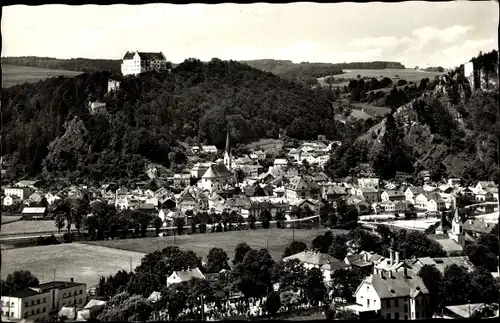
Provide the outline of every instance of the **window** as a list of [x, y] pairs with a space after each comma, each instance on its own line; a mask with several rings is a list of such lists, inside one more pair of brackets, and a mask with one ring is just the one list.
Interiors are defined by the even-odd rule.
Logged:
[[80, 290], [80, 296], [83, 292], [83, 290]]
[[40, 304], [41, 300], [39, 299], [37, 299], [37, 304]]
[[388, 313], [386, 316], [387, 319], [391, 319], [391, 313]]
[[33, 299], [31, 302], [31, 305], [35, 305], [35, 303]]
[[36, 312], [38, 314], [40, 314], [40, 309], [38, 308]]
[[25, 301], [25, 307], [29, 307], [29, 302], [27, 301]]
[[46, 303], [47, 302], [46, 298], [43, 298], [43, 303]]
[[416, 315], [416, 319], [419, 319], [420, 317], [419, 313], [420, 314], [417, 310]]
[[31, 312], [31, 315], [34, 315], [35, 313], [33, 309]]
[[84, 300], [80, 299], [79, 302], [79, 304], [82, 304], [82, 301]]
[[395, 307], [398, 307], [399, 305], [399, 300], [397, 299], [395, 299], [394, 302]]
[[46, 311], [46, 307], [43, 307], [42, 312], [45, 313]]
[[407, 313], [408, 311], [408, 305], [406, 304], [404, 304], [404, 312]]
[[10, 317], [14, 317], [14, 312], [11, 312], [10, 315]]
[[389, 298], [387, 301], [386, 299], [386, 308], [391, 308], [391, 303]]
[[405, 315], [404, 318], [404, 320], [408, 320], [408, 315]]
[[24, 315], [25, 318], [28, 317], [28, 312], [25, 312]]
[[399, 312], [396, 312], [395, 315], [395, 319], [398, 320], [399, 320]]
[[370, 301], [371, 300], [367, 299], [367, 307], [370, 307]]

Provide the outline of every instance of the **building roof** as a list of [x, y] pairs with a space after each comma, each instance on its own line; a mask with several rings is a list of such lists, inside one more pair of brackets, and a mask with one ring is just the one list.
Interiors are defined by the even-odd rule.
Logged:
[[305, 176], [304, 175], [300, 176], [296, 176], [292, 178], [287, 186], [287, 189], [297, 190], [306, 189], [319, 189], [319, 185], [313, 180], [309, 176]]
[[390, 197], [399, 197], [404, 196], [404, 193], [396, 190], [385, 190], [384, 193], [385, 193]]
[[446, 310], [447, 309], [456, 315], [461, 317], [464, 318], [470, 318], [470, 315], [477, 309], [484, 305], [483, 303], [477, 303], [473, 304], [464, 304], [460, 305], [446, 306]]
[[45, 213], [46, 208], [44, 207], [24, 207], [22, 211], [22, 214], [41, 214]]
[[449, 238], [447, 239], [436, 239], [436, 240], [443, 248], [446, 253], [458, 252], [462, 252], [463, 251], [463, 247], [454, 240]]
[[495, 224], [486, 222], [482, 219], [467, 219], [463, 224], [463, 230], [465, 230], [480, 233], [490, 233], [494, 226], [494, 225]]
[[426, 257], [414, 259], [407, 260], [406, 263], [410, 266], [412, 270], [416, 273], [425, 265], [433, 266], [437, 269], [442, 273], [444, 273], [446, 267], [450, 265], [454, 264], [465, 267], [467, 270], [472, 271], [476, 267], [472, 264], [467, 256], [458, 256], [456, 257], [439, 257], [434, 258]]
[[419, 195], [417, 194], [423, 193], [425, 192], [423, 188], [421, 187], [408, 187], [407, 190], [409, 190], [415, 195]]
[[198, 268], [193, 268], [195, 269], [189, 269], [181, 271], [177, 271], [173, 272], [182, 280], [180, 281], [188, 281], [191, 279], [196, 278], [205, 279], [205, 277]]
[[86, 285], [83, 283], [73, 282], [55, 281], [51, 281], [53, 282], [49, 282], [41, 284], [36, 287], [36, 289], [44, 290], [61, 289], [65, 289], [79, 286]]
[[89, 309], [98, 306], [105, 306], [106, 304], [106, 302], [101, 300], [93, 299], [89, 301], [84, 308], [87, 309]]
[[14, 291], [9, 293], [6, 291], [2, 291], [2, 296], [9, 296], [13, 298], [25, 298], [33, 296], [40, 294], [39, 292], [32, 290], [28, 290], [30, 289], [26, 290], [22, 290]]
[[211, 164], [205, 173], [202, 177], [204, 179], [214, 179], [228, 177], [232, 176], [232, 174], [231, 173], [223, 163], [220, 163], [216, 164]]
[[429, 292], [421, 278], [408, 270], [406, 277], [404, 272], [395, 272], [389, 273], [373, 274], [367, 278], [364, 282], [372, 285], [375, 290], [381, 299], [386, 299], [404, 297], [416, 297], [419, 293], [428, 294]]
[[73, 307], [65, 307], [65, 306], [61, 308], [62, 309], [58, 312], [58, 316], [61, 317], [65, 317], [71, 320], [75, 319], [75, 318], [77, 315], [77, 309]]
[[337, 263], [342, 261], [330, 255], [318, 252], [306, 250], [302, 252], [283, 258], [284, 261], [295, 259], [298, 259], [300, 262], [310, 264], [321, 266], [326, 264]]
[[138, 52], [139, 56], [140, 56], [141, 60], [149, 61], [154, 60], [166, 60], [165, 56], [160, 52]]

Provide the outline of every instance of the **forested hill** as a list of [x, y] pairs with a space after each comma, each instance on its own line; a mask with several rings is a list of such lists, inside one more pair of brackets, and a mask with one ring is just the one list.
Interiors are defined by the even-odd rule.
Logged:
[[88, 72], [90, 73], [98, 71], [120, 71], [122, 60], [96, 59], [81, 58], [63, 59], [44, 57], [26, 56], [28, 57], [1, 57], [2, 64], [26, 66], [50, 69], [64, 70], [82, 72]]
[[[8, 168], [7, 175], [11, 177], [35, 176], [41, 173], [59, 173], [81, 178], [132, 178], [144, 173], [145, 162], [150, 161], [169, 166], [169, 153], [177, 148], [177, 140], [215, 144], [222, 148], [225, 140], [225, 131], [229, 127], [235, 144], [248, 142], [264, 138], [276, 138], [284, 128], [288, 136], [300, 139], [313, 139], [322, 134], [331, 139], [354, 137], [360, 134], [350, 129], [353, 125], [334, 121], [330, 90], [320, 89], [313, 90], [241, 63], [215, 59], [206, 64], [190, 58], [173, 69], [171, 73], [148, 72], [135, 77], [112, 76], [110, 72], [85, 73], [73, 78], [58, 77], [32, 84], [17, 85], [3, 90], [2, 101], [3, 123], [2, 136], [4, 167]], [[103, 99], [107, 104], [107, 114], [93, 115], [88, 112], [88, 102]], [[111, 94], [106, 94], [109, 77], [121, 80], [121, 89]]]
[[464, 74], [463, 65], [455, 70], [431, 80], [425, 78], [418, 84], [403, 84], [399, 89], [395, 86], [391, 91], [366, 94], [364, 90], [370, 82], [352, 81], [347, 88], [351, 102], [357, 101], [365, 103], [376, 102], [376, 105], [391, 108], [391, 112], [379, 123], [375, 125], [365, 134], [350, 144], [342, 145], [332, 156], [328, 169], [332, 176], [342, 177], [371, 171], [385, 179], [391, 179], [399, 173], [415, 180], [421, 179], [420, 172], [424, 170], [429, 171], [432, 179], [438, 181], [444, 177], [458, 177], [467, 181], [482, 180], [498, 181], [498, 141], [500, 137], [500, 118], [498, 110], [499, 99], [498, 76], [498, 51], [488, 52], [472, 59], [476, 75], [473, 88]]
[[288, 79], [295, 79], [299, 77], [308, 78], [317, 78], [332, 75], [342, 74], [344, 69], [403, 69], [406, 67], [398, 62], [387, 62], [383, 61], [367, 62], [339, 63], [311, 63], [307, 62], [295, 63], [289, 60], [262, 59], [260, 60], [247, 60], [242, 62], [258, 69], [269, 72]]

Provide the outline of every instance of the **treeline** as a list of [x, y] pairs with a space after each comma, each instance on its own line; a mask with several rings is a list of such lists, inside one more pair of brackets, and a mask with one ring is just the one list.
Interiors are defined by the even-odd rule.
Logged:
[[[7, 167], [7, 177], [26, 176], [54, 173], [77, 178], [93, 178], [99, 180], [139, 177], [143, 173], [147, 160], [170, 167], [169, 154], [177, 145], [177, 140], [198, 143], [216, 144], [219, 148], [224, 146], [226, 129], [230, 130], [235, 145], [248, 143], [263, 138], [276, 138], [284, 131], [288, 137], [299, 139], [315, 139], [321, 134], [332, 140], [354, 138], [361, 134], [360, 126], [336, 122], [331, 102], [334, 94], [329, 88], [310, 90], [301, 85], [237, 62], [214, 59], [207, 64], [195, 59], [188, 59], [169, 73], [148, 72], [136, 77], [124, 77], [107, 72], [86, 73], [73, 78], [57, 77], [33, 84], [24, 84], [4, 89], [2, 97], [3, 121], [2, 138], [4, 162]], [[107, 102], [107, 113], [94, 115], [89, 113], [88, 104], [96, 99]], [[110, 78], [121, 80], [121, 89], [112, 93], [107, 93], [107, 83]]]
[[121, 60], [99, 59], [76, 58], [70, 59], [61, 59], [45, 57], [26, 56], [28, 57], [1, 57], [2, 64], [26, 66], [50, 69], [64, 70], [91, 73], [99, 71], [120, 71], [121, 67]]
[[288, 60], [261, 59], [263, 60], [251, 60], [243, 61], [241, 62], [258, 69], [289, 79], [297, 79], [298, 77], [306, 79], [309, 78], [317, 78], [326, 76], [343, 74], [343, 69], [404, 69], [405, 66], [397, 62], [386, 62], [382, 61], [368, 62], [338, 63], [318, 63], [302, 62], [298, 64]]

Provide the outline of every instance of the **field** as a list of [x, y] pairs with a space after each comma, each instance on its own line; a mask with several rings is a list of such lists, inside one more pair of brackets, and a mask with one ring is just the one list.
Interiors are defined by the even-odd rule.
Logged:
[[[57, 231], [54, 220], [41, 220], [37, 221], [19, 221], [11, 223], [3, 224], [1, 228], [1, 232], [0, 235], [5, 234], [17, 234], [37, 232]], [[61, 231], [62, 233], [66, 227], [65, 225]]]
[[363, 109], [365, 113], [372, 117], [377, 117], [381, 116], [382, 117], [384, 116], [392, 110], [390, 108], [373, 106], [365, 103], [352, 103], [352, 106], [356, 109], [360, 110]]
[[77, 243], [66, 244], [12, 249], [2, 251], [2, 265], [1, 278], [5, 279], [8, 274], [16, 270], [20, 270], [24, 269], [29, 270], [42, 282], [52, 280], [54, 276], [54, 267], [56, 270], [56, 280], [65, 280], [69, 281], [71, 277], [77, 282], [86, 283], [88, 287], [98, 283], [100, 276], [107, 276], [114, 274], [120, 270], [130, 270], [131, 261], [134, 268], [140, 264], [143, 254], [139, 253], [107, 248]]
[[[20, 216], [11, 215], [5, 216], [7, 215], [2, 215], [1, 218], [1, 223], [7, 223], [19, 220], [22, 217]], [[2, 228], [3, 230], [3, 225]]]
[[361, 77], [376, 78], [387, 77], [395, 80], [397, 74], [399, 79], [403, 79], [407, 81], [419, 82], [421, 79], [426, 78], [433, 79], [435, 76], [444, 74], [445, 73], [433, 72], [417, 71], [413, 69], [394, 69], [372, 70], [363, 70], [365, 69], [355, 70], [343, 70], [346, 72], [344, 74], [334, 75], [333, 78], [356, 79], [359, 74]]
[[[199, 256], [206, 258], [210, 249], [214, 247], [218, 247], [224, 249], [227, 253], [230, 259], [234, 259], [234, 250], [238, 243], [242, 242], [246, 242], [250, 247], [258, 249], [267, 247], [272, 257], [276, 260], [280, 260], [286, 247], [293, 241], [292, 238], [293, 231], [289, 229], [260, 229], [258, 230], [230, 231], [231, 232], [188, 235], [178, 236], [175, 237], [175, 245], [182, 249], [192, 250]], [[153, 252], [159, 248], [160, 250], [170, 245], [174, 245], [174, 236], [168, 236], [166, 237], [156, 237], [133, 239], [98, 241], [89, 241], [84, 243], [98, 245], [116, 249], [147, 253]], [[324, 232], [324, 230], [319, 230], [295, 229], [295, 240], [303, 241], [309, 246], [313, 239], [318, 235]]]
[[261, 150], [267, 153], [275, 153], [281, 150], [281, 148], [283, 145], [283, 141], [278, 139], [260, 139], [262, 140], [248, 144], [247, 147], [250, 150]]
[[8, 87], [27, 82], [30, 83], [34, 83], [47, 78], [52, 77], [65, 76], [72, 77], [83, 73], [80, 72], [68, 71], [62, 70], [58, 70], [46, 69], [34, 67], [11, 65], [6, 65], [2, 64], [2, 87], [6, 88]]

